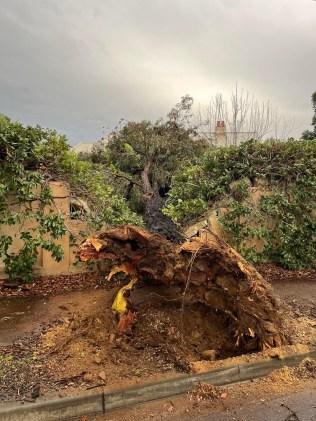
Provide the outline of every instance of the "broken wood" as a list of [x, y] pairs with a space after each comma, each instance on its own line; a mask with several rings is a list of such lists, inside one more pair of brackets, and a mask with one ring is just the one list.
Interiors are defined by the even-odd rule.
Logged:
[[158, 234], [154, 234], [135, 226], [127, 225], [116, 228], [110, 229], [92, 239], [88, 239], [82, 243], [78, 253], [80, 260], [84, 261], [105, 259], [113, 261], [113, 265], [124, 265], [124, 272], [147, 284], [154, 283], [169, 286], [181, 286], [182, 295], [181, 299], [186, 303], [201, 303], [215, 310], [225, 313], [229, 322], [227, 327], [235, 338], [236, 351], [245, 352], [263, 349], [284, 344], [286, 340], [282, 332], [282, 321], [277, 302], [269, 285], [255, 269], [232, 248], [226, 243], [214, 234], [210, 233], [202, 237], [194, 237], [180, 245], [172, 243]]

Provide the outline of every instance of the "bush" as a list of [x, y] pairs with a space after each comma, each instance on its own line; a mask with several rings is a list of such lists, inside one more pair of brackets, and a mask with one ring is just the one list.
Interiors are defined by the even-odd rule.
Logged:
[[[52, 132], [44, 130], [39, 127], [25, 127], [19, 123], [10, 121], [7, 117], [1, 116], [0, 122], [0, 225], [12, 226], [16, 224], [20, 224], [19, 239], [23, 243], [18, 253], [12, 251], [13, 236], [8, 234], [0, 234], [0, 255], [5, 265], [5, 270], [10, 278], [17, 278], [27, 281], [31, 279], [33, 266], [37, 258], [39, 248], [43, 248], [51, 252], [52, 256], [58, 261], [63, 258], [63, 249], [54, 242], [66, 232], [63, 218], [51, 210], [52, 200], [47, 181], [39, 169], [39, 163], [36, 151], [38, 146], [43, 142], [48, 142]], [[30, 223], [37, 227], [24, 231], [23, 226], [30, 226]], [[37, 207], [32, 206], [33, 202], [39, 202]]]
[[[298, 141], [292, 139], [286, 142], [274, 141], [257, 142], [253, 141], [245, 142], [241, 146], [216, 149], [211, 149], [200, 159], [199, 163], [179, 170], [172, 180], [172, 186], [164, 212], [171, 216], [174, 220], [183, 224], [201, 215], [207, 209], [214, 206], [225, 206], [227, 211], [220, 220], [231, 243], [246, 257], [254, 261], [269, 260], [291, 269], [299, 269], [316, 265], [315, 221], [316, 201], [316, 142], [312, 140]], [[248, 198], [248, 189], [262, 180], [271, 193], [263, 196], [256, 206]], [[263, 249], [259, 252], [247, 246], [253, 239], [260, 239], [263, 243]]]
[[[66, 229], [63, 218], [54, 208], [48, 180], [59, 179], [67, 181], [70, 185], [72, 193], [86, 199], [91, 210], [87, 217], [87, 221], [99, 230], [104, 225], [116, 225], [126, 223], [141, 224], [143, 220], [129, 209], [123, 197], [116, 194], [107, 177], [104, 166], [86, 161], [81, 161], [71, 150], [65, 137], [52, 130], [46, 130], [39, 127], [26, 127], [18, 122], [13, 122], [7, 117], [0, 115], [0, 227], [20, 224], [21, 228], [19, 236], [22, 246], [18, 252], [14, 253], [12, 249], [13, 239], [12, 235], [1, 233], [0, 238], [0, 256], [4, 261], [6, 273], [12, 278], [18, 278], [28, 282], [32, 277], [32, 270], [40, 248], [50, 251], [55, 260], [60, 261], [63, 257], [63, 249], [54, 241], [66, 234]], [[23, 230], [23, 226], [35, 226], [31, 229]], [[36, 202], [39, 206], [31, 206]]]

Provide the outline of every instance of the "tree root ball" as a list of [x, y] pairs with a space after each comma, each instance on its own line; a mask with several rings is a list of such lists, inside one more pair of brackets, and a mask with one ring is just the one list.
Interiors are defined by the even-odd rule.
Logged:
[[78, 254], [81, 261], [86, 261], [103, 259], [110, 260], [114, 266], [124, 267], [124, 272], [147, 284], [162, 284], [166, 286], [177, 286], [181, 287], [180, 300], [184, 303], [202, 303], [211, 308], [224, 313], [228, 316], [229, 324], [228, 328], [230, 333], [235, 339], [236, 352], [249, 352], [284, 345], [286, 341], [283, 331], [281, 313], [270, 286], [256, 270], [232, 248], [213, 233], [207, 233], [202, 237], [195, 237], [179, 245], [172, 243], [158, 234], [153, 234], [141, 228], [129, 225], [126, 225], [107, 230], [96, 237], [85, 240], [80, 247]]

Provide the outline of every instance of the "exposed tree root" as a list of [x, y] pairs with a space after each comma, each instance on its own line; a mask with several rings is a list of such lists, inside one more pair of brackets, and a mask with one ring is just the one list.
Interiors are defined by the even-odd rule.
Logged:
[[229, 328], [235, 338], [236, 350], [244, 352], [264, 349], [270, 347], [282, 345], [285, 341], [282, 329], [281, 318], [276, 301], [269, 285], [256, 270], [241, 257], [236, 251], [215, 235], [210, 233], [202, 238], [196, 237], [180, 245], [174, 244], [157, 234], [153, 234], [137, 227], [127, 225], [106, 231], [93, 239], [88, 239], [80, 246], [79, 257], [82, 261], [101, 259], [109, 259], [113, 261], [113, 266], [121, 265], [117, 268], [113, 267], [111, 274], [123, 268], [125, 273], [130, 274], [132, 279], [136, 278], [146, 283], [164, 284], [168, 286], [176, 285], [181, 287], [183, 303], [187, 302], [194, 303], [199, 302], [225, 313], [229, 316], [230, 323]]

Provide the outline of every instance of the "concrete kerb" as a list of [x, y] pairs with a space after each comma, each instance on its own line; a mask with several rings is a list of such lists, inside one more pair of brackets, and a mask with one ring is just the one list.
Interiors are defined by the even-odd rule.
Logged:
[[173, 396], [187, 392], [196, 384], [200, 382], [216, 385], [228, 385], [264, 376], [276, 369], [286, 366], [293, 366], [297, 365], [306, 358], [316, 358], [316, 350], [305, 354], [294, 354], [281, 359], [275, 358], [254, 363], [226, 367], [195, 375], [187, 375], [172, 379], [116, 391], [70, 397], [30, 404], [26, 404], [12, 407], [0, 409], [0, 421], [50, 421], [68, 419], [74, 417], [79, 417], [83, 415], [105, 413], [110, 410], [118, 408], [122, 408], [133, 404], [142, 403]]

